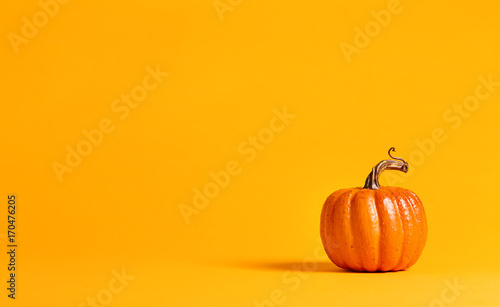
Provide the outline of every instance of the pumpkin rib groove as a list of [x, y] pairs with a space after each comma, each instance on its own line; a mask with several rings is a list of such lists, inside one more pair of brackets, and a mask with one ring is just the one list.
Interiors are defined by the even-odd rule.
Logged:
[[418, 217], [416, 213], [412, 204], [412, 199], [408, 198], [405, 189], [401, 189], [401, 199], [404, 200], [407, 206], [407, 210], [409, 222], [408, 226], [409, 244], [410, 249], [408, 250], [406, 259], [401, 265], [400, 269], [404, 269], [408, 268], [413, 258], [418, 251], [419, 234], [418, 231]]
[[[372, 215], [371, 213], [372, 223], [373, 227], [374, 225], [374, 236], [373, 240], [374, 250], [374, 261], [372, 262], [374, 267], [373, 271], [377, 271], [379, 269], [380, 253], [380, 235], [381, 231], [380, 224], [380, 220], [378, 212], [378, 207], [376, 201], [376, 193], [370, 193], [370, 197], [373, 199], [373, 203], [371, 204], [375, 207], [371, 209], [373, 213]], [[377, 221], [373, 221], [373, 218], [377, 219], [375, 220]]]
[[388, 243], [389, 247], [388, 251], [389, 253], [388, 261], [390, 261], [391, 266], [389, 266], [384, 270], [395, 270], [395, 268], [404, 253], [403, 244], [404, 246], [404, 234], [402, 230], [404, 221], [401, 216], [399, 208], [396, 200], [397, 196], [395, 192], [390, 188], [386, 188], [386, 197], [392, 209], [388, 214], [391, 219], [390, 233], [389, 240], [391, 242]]
[[380, 207], [380, 202], [378, 193], [374, 191], [373, 195], [375, 210], [376, 208], [378, 227], [378, 234], [377, 255], [377, 260], [376, 269], [377, 271], [381, 269], [382, 267], [382, 261], [383, 257], [382, 252], [382, 246], [381, 248], [382, 242], [382, 235], [383, 231], [381, 223], [381, 219], [380, 217], [381, 215], [379, 205]]
[[[333, 200], [331, 204], [332, 207], [331, 212], [333, 220], [335, 220], [337, 214], [341, 215], [339, 217], [341, 220], [343, 212], [341, 212], [342, 201], [347, 193], [351, 194], [347, 198], [347, 205], [345, 206], [348, 211], [348, 214], [350, 214], [350, 198], [352, 197], [353, 191], [347, 188], [343, 193], [339, 193], [336, 199]], [[345, 253], [342, 244], [339, 248], [340, 257], [336, 260], [339, 262], [339, 267], [348, 267], [345, 258]], [[334, 225], [333, 232], [342, 232], [342, 225]], [[335, 238], [335, 235], [331, 236]], [[338, 209], [339, 211], [334, 210]]]
[[340, 254], [340, 257], [335, 257], [335, 251], [332, 251], [332, 247], [336, 238], [335, 234], [337, 231], [341, 231], [339, 238], [345, 237], [342, 231], [342, 214], [334, 210], [340, 205], [341, 207], [343, 202], [346, 199], [345, 194], [352, 193], [352, 189], [343, 189], [335, 192], [326, 199], [322, 212], [321, 224], [320, 225], [321, 238], [323, 242], [324, 248], [330, 260], [339, 266], [345, 268], [341, 265], [344, 264], [345, 267], [344, 254], [341, 245], [338, 250]]
[[354, 196], [358, 191], [354, 191], [350, 196], [348, 200], [349, 214], [346, 220], [347, 220], [348, 226], [347, 228], [349, 232], [348, 237], [350, 239], [349, 242], [345, 248], [348, 250], [346, 263], [350, 270], [356, 270], [357, 268], [357, 253], [355, 244], [354, 239], [354, 235], [353, 226], [354, 228], [352, 209], [352, 201], [354, 197]]
[[[408, 204], [409, 210], [413, 216], [413, 222], [416, 226], [417, 222], [417, 215], [414, 209], [413, 202], [413, 200], [407, 195], [406, 191], [403, 191], [402, 194], [401, 198], [404, 198]], [[418, 245], [415, 249], [415, 250], [412, 255], [410, 255], [409, 259], [406, 264], [401, 265], [405, 268], [407, 267], [409, 263], [411, 263], [414, 258], [416, 253], [418, 253]], [[417, 231], [416, 235], [418, 240], [420, 235]]]
[[390, 192], [391, 196], [391, 200], [397, 205], [395, 207], [397, 211], [397, 216], [400, 218], [401, 222], [401, 232], [403, 235], [403, 243], [401, 246], [401, 252], [400, 257], [396, 263], [396, 265], [390, 270], [393, 271], [397, 271], [402, 262], [403, 262], [406, 251], [405, 245], [407, 240], [407, 236], [406, 225], [404, 217], [404, 209], [402, 214], [401, 209], [402, 206], [400, 201], [397, 196], [391, 188]]
[[[348, 269], [352, 269], [352, 263], [348, 263], [351, 258], [349, 254], [353, 252], [348, 247], [353, 244], [353, 238], [351, 230], [351, 225], [350, 221], [352, 216], [352, 199], [357, 192], [357, 191], [351, 189], [346, 197], [345, 210], [348, 217], [346, 220], [346, 225], [342, 225], [341, 230], [347, 232], [347, 242], [343, 242], [344, 244], [339, 248], [342, 252], [344, 264]], [[342, 211], [342, 217], [344, 214]]]
[[[320, 233], [322, 237], [321, 237], [326, 243], [327, 237], [327, 223], [328, 221], [326, 219], [328, 216], [333, 214], [333, 210], [332, 203], [337, 199], [344, 193], [341, 192], [346, 192], [349, 190], [347, 189], [342, 189], [344, 190], [339, 190], [330, 195], [325, 202], [321, 212]], [[335, 218], [332, 215], [331, 219]]]
[[413, 209], [411, 200], [406, 196], [408, 194], [405, 193], [406, 189], [399, 188], [397, 189], [399, 196], [398, 200], [401, 204], [403, 208], [403, 217], [405, 221], [405, 241], [404, 245], [406, 248], [403, 257], [396, 267], [396, 270], [403, 270], [409, 267], [408, 263], [409, 264], [413, 258], [418, 249], [419, 244], [418, 243], [420, 240], [417, 227], [418, 225], [417, 216], [414, 209]]
[[[418, 196], [413, 192], [411, 190], [407, 190], [407, 193], [411, 196], [413, 200], [418, 201], [418, 203], [414, 206], [419, 209], [418, 210], [419, 216], [419, 228], [421, 231], [421, 237], [423, 244], [421, 245], [426, 245], [425, 244], [427, 237], [427, 221], [424, 206], [423, 208], [422, 202]], [[421, 248], [423, 252], [423, 250], [424, 246], [423, 246]]]
[[363, 246], [362, 242], [359, 242], [360, 238], [357, 236], [356, 227], [358, 226], [358, 222], [356, 214], [353, 214], [358, 210], [356, 202], [357, 200], [356, 195], [360, 191], [356, 191], [351, 197], [349, 201], [351, 213], [348, 219], [349, 221], [349, 227], [350, 233], [349, 237], [352, 238], [350, 251], [351, 251], [349, 259], [350, 258], [352, 262], [352, 269], [359, 270], [364, 270], [364, 266], [362, 262], [362, 257], [358, 257], [359, 253], [358, 246]]
[[353, 225], [352, 231], [355, 244], [355, 248], [354, 252], [357, 257], [358, 266], [362, 268], [365, 271], [373, 271], [377, 270], [378, 254], [378, 250], [377, 246], [378, 242], [378, 238], [377, 234], [378, 230], [378, 218], [375, 206], [374, 195], [373, 190], [364, 189], [357, 192], [353, 197], [351, 205], [353, 209], [352, 215], [353, 219], [352, 221]]
[[370, 209], [369, 201], [370, 193], [366, 190], [358, 191], [351, 201], [352, 214], [351, 227], [354, 245], [354, 253], [357, 257], [357, 263], [360, 268], [365, 271], [368, 271], [370, 266], [370, 250], [366, 247], [369, 247], [371, 238], [367, 235], [365, 231], [372, 219], [369, 213]]
[[[413, 194], [406, 190], [405, 190], [403, 194], [408, 201], [411, 209], [415, 217], [415, 222], [417, 226], [417, 232], [418, 242], [424, 242], [418, 245], [415, 251], [407, 265], [409, 267], [416, 263], [420, 256], [423, 250], [423, 246], [421, 245], [425, 244], [426, 238], [426, 229], [425, 231], [426, 226], [423, 221], [425, 218], [421, 215], [424, 213], [423, 208], [421, 205], [421, 202], [417, 196]], [[416, 207], [418, 211], [415, 210]]]

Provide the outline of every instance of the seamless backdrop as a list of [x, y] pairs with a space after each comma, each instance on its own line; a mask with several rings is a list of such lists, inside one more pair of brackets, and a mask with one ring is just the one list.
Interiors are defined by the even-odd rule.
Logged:
[[[500, 87], [500, 5], [497, 1], [397, 0], [371, 1], [194, 0], [178, 1], [140, 0], [132, 1], [3, 1], [0, 5], [1, 150], [0, 271], [2, 306], [486, 306], [500, 306], [499, 224], [500, 204], [498, 200]], [[423, 201], [429, 225], [428, 243], [417, 264], [406, 272], [365, 274], [342, 271], [328, 261], [319, 240], [319, 215], [325, 198], [339, 188], [361, 186], [372, 167], [386, 156], [390, 146], [411, 164], [409, 174], [383, 173], [380, 183], [412, 189]], [[8, 298], [7, 195], [17, 194], [16, 300]]]

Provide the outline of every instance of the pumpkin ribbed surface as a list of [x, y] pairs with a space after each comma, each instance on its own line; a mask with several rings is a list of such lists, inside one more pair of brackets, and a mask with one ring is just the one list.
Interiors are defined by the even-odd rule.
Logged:
[[330, 259], [339, 267], [357, 271], [395, 271], [407, 269], [417, 261], [423, 250], [427, 236], [427, 224], [424, 210], [421, 202], [417, 195], [409, 190], [397, 187], [381, 187], [377, 190], [360, 188], [342, 189], [335, 192], [328, 197], [323, 206], [320, 225], [321, 237], [326, 252]]

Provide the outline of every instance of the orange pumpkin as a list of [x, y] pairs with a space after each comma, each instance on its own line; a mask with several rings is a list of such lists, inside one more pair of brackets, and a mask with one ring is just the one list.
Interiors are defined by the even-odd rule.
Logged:
[[390, 152], [396, 149], [390, 148], [389, 155], [393, 160], [384, 160], [377, 164], [367, 178], [363, 188], [356, 188], [342, 189], [335, 192], [328, 197], [323, 206], [320, 225], [321, 237], [326, 253], [333, 263], [342, 268], [357, 271], [393, 271], [404, 270], [415, 264], [422, 252], [426, 242], [427, 234], [427, 224], [424, 209], [420, 200], [414, 192], [403, 188], [395, 187], [380, 187], [378, 180], [381, 172], [390, 169], [408, 172], [408, 164], [402, 159], [393, 157]]

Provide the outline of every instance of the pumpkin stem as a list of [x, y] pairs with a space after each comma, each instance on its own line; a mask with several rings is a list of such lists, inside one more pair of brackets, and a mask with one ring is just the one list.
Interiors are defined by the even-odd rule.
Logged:
[[375, 166], [373, 168], [371, 172], [368, 176], [365, 182], [364, 189], [370, 189], [375, 190], [380, 188], [379, 179], [380, 174], [385, 170], [397, 170], [401, 171], [405, 173], [408, 171], [408, 163], [403, 159], [391, 156], [391, 151], [395, 151], [395, 147], [391, 147], [388, 153], [390, 157], [395, 160], [384, 160], [380, 162]]

